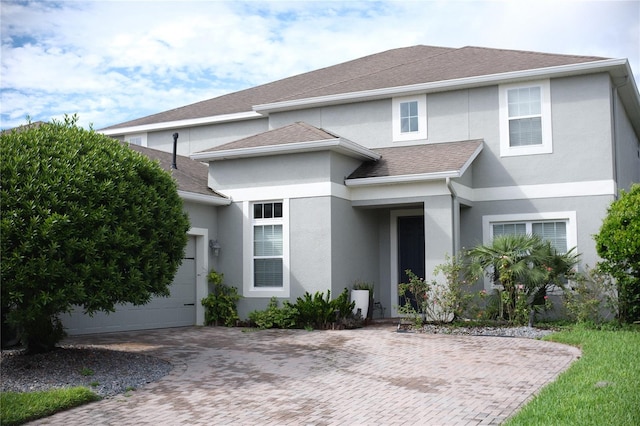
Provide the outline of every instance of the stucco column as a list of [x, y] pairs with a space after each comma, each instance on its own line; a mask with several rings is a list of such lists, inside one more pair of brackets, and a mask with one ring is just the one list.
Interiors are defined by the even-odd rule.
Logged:
[[450, 195], [430, 196], [425, 200], [424, 205], [425, 245], [425, 274], [427, 279], [434, 278], [433, 271], [436, 266], [445, 262], [445, 255], [453, 256], [455, 246], [453, 227], [454, 219], [453, 204]]

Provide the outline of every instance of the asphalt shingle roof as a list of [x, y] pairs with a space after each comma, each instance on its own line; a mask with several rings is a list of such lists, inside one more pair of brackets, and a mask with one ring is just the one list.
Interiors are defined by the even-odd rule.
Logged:
[[176, 160], [177, 169], [172, 169], [173, 155], [174, 154], [136, 145], [129, 145], [130, 148], [148, 157], [153, 160], [157, 160], [163, 169], [169, 171], [178, 184], [178, 189], [187, 192], [215, 197], [226, 198], [208, 187], [208, 166], [202, 163], [188, 157], [177, 155]]
[[382, 156], [378, 161], [365, 162], [346, 178], [348, 179], [400, 176], [406, 175], [427, 174], [455, 171], [460, 171], [482, 144], [483, 140], [464, 141], [415, 145], [409, 146], [373, 149]]
[[178, 108], [111, 126], [103, 130], [197, 118], [252, 111], [252, 106], [315, 97], [441, 81], [509, 72], [605, 60], [601, 57], [566, 55], [475, 47], [450, 48], [419, 45], [405, 48], [394, 49], [261, 85]]
[[276, 129], [268, 131], [215, 147], [201, 152], [211, 152], [222, 151], [245, 148], [250, 148], [288, 144], [295, 143], [317, 141], [340, 138], [338, 136], [303, 122], [298, 122]]

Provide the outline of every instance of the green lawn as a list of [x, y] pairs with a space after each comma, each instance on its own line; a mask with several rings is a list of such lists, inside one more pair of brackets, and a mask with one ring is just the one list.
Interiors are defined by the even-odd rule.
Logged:
[[555, 381], [546, 387], [516, 415], [504, 424], [509, 426], [522, 425], [564, 425], [599, 426], [603, 425], [622, 426], [640, 425], [640, 331], [604, 331], [577, 327], [572, 330], [559, 332], [547, 337], [547, 340], [573, 345], [582, 348], [582, 357], [576, 362]]
[[75, 388], [57, 389], [46, 391], [24, 393], [10, 392], [2, 392], [0, 395], [0, 424], [5, 425], [18, 425], [29, 421], [48, 416], [60, 411], [100, 399], [101, 398], [87, 388], [81, 387], [73, 387]]

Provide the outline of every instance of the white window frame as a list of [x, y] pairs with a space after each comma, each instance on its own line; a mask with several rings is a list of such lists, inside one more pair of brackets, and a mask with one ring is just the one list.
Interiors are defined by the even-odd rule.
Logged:
[[[393, 138], [394, 142], [412, 141], [413, 140], [427, 139], [427, 94], [415, 96], [399, 97], [392, 99], [392, 116]], [[418, 130], [411, 132], [401, 132], [401, 104], [408, 102], [417, 102], [418, 112]]]
[[[290, 297], [289, 225], [289, 199], [281, 200], [265, 200], [245, 201], [242, 203], [243, 211], [243, 227], [244, 231], [243, 246], [244, 259], [243, 266], [243, 296], [248, 298], [257, 297], [273, 297], [286, 298]], [[282, 287], [254, 287], [254, 226], [259, 225], [268, 225], [275, 224], [282, 225], [283, 251], [282, 257], [283, 271], [283, 280]], [[282, 202], [282, 218], [261, 219], [253, 220], [253, 208], [254, 204], [274, 203], [275, 202]]]
[[[483, 236], [483, 244], [487, 245], [490, 244], [493, 238], [493, 225], [500, 223], [526, 223], [527, 227], [527, 234], [531, 234], [531, 224], [535, 222], [559, 222], [564, 221], [566, 224], [567, 251], [575, 247], [578, 253], [577, 242], [577, 218], [576, 211], [561, 211], [559, 212], [543, 212], [519, 214], [489, 215], [483, 216], [482, 220]], [[495, 288], [493, 283], [486, 275], [484, 278], [484, 288], [488, 291]]]
[[126, 135], [124, 139], [127, 143], [140, 146], [147, 147], [147, 133], [142, 133], [138, 134], [134, 134]]
[[[500, 153], [501, 157], [526, 155], [545, 154], [553, 153], [552, 134], [550, 80], [533, 81], [531, 82], [512, 84], [499, 85], [499, 108], [500, 142]], [[539, 87], [541, 96], [541, 120], [542, 144], [519, 146], [511, 146], [509, 135], [509, 123], [510, 119], [508, 109], [508, 91], [513, 89], [530, 88], [533, 87]]]

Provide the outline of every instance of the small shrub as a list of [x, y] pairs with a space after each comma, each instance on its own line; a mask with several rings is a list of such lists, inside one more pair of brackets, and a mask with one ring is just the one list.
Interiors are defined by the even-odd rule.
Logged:
[[409, 279], [409, 283], [403, 283], [399, 285], [399, 294], [404, 297], [404, 303], [399, 307], [399, 311], [412, 318], [416, 326], [420, 326], [424, 321], [443, 322], [449, 322], [461, 317], [468, 308], [473, 296], [468, 290], [472, 280], [466, 280], [463, 275], [463, 265], [459, 257], [447, 257], [445, 263], [437, 266], [434, 270], [435, 275], [443, 275], [445, 282], [441, 283], [435, 280], [429, 282], [417, 276], [410, 270], [405, 271]]
[[310, 327], [318, 329], [326, 329], [330, 323], [334, 322], [335, 316], [335, 312], [330, 297], [330, 290], [327, 290], [326, 299], [322, 292], [316, 292], [313, 296], [307, 292], [302, 297], [298, 297], [295, 306], [299, 313], [298, 320], [298, 324], [303, 327]]
[[286, 301], [280, 309], [278, 306], [278, 301], [276, 297], [271, 297], [267, 310], [261, 311], [252, 311], [249, 315], [250, 321], [257, 327], [261, 329], [278, 328], [282, 328], [286, 329], [291, 328], [295, 328], [297, 324], [298, 311], [294, 306], [287, 302]]
[[565, 289], [563, 296], [564, 305], [570, 318], [579, 323], [589, 323], [600, 324], [612, 319], [610, 315], [616, 316], [618, 311], [618, 302], [616, 288], [615, 284], [609, 275], [603, 272], [597, 268], [593, 269], [587, 268], [585, 273], [577, 274], [573, 283]]
[[236, 287], [228, 286], [222, 283], [224, 275], [216, 272], [215, 270], [211, 270], [207, 277], [209, 282], [213, 285], [213, 292], [200, 301], [205, 308], [205, 325], [215, 325], [234, 326], [239, 319], [237, 309], [237, 301], [241, 298]]
[[249, 315], [250, 322], [260, 329], [274, 328], [303, 328], [308, 330], [319, 329], [325, 329], [337, 326], [340, 327], [351, 328], [361, 325], [362, 320], [356, 320], [353, 315], [354, 302], [349, 302], [349, 293], [347, 288], [335, 299], [331, 301], [329, 289], [326, 294], [318, 292], [313, 295], [307, 292], [302, 297], [298, 297], [295, 305], [285, 301], [282, 307], [278, 307], [277, 297], [271, 298], [267, 309], [262, 311], [252, 311]]

